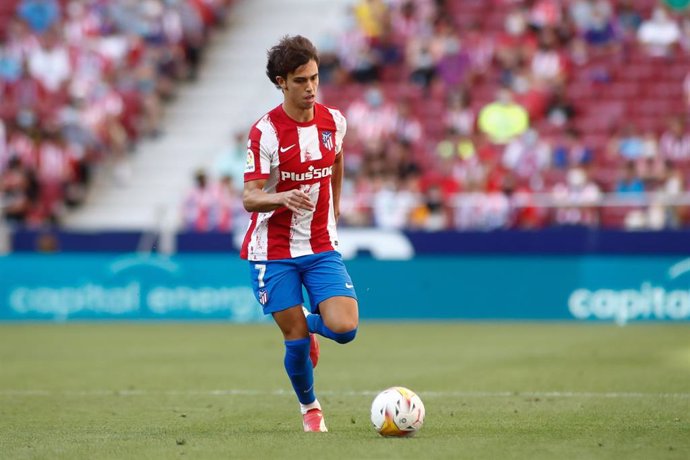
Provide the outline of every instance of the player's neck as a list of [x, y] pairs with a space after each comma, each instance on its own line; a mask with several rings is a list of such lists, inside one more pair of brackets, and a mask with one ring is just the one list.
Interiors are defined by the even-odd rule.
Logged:
[[292, 106], [286, 102], [283, 102], [282, 107], [284, 111], [288, 116], [288, 117], [297, 122], [302, 123], [311, 122], [314, 118], [314, 108], [308, 109], [302, 109]]

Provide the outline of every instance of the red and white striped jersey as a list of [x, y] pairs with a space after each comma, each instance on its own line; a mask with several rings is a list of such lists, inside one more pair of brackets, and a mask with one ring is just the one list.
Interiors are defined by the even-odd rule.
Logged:
[[334, 250], [338, 244], [331, 183], [331, 177], [336, 156], [341, 153], [343, 138], [346, 132], [346, 120], [340, 111], [317, 103], [314, 108], [314, 120], [304, 123], [295, 121], [288, 116], [280, 105], [261, 118], [252, 128], [249, 134], [247, 161], [244, 178], [245, 182], [266, 179], [264, 190], [270, 194], [298, 188], [307, 194], [315, 205], [315, 210], [295, 213], [284, 207], [268, 212], [253, 212], [241, 251], [241, 257], [250, 260], [270, 260], [291, 258]]

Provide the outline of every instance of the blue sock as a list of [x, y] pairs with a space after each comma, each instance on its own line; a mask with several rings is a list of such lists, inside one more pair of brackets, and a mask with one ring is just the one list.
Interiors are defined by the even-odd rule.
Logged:
[[355, 338], [357, 332], [357, 328], [347, 332], [339, 333], [334, 332], [325, 325], [321, 316], [317, 314], [309, 314], [306, 318], [309, 332], [316, 333], [322, 336], [343, 344], [350, 342]]
[[284, 341], [286, 349], [284, 361], [285, 368], [290, 379], [294, 390], [301, 404], [309, 404], [315, 402], [313, 368], [309, 356], [310, 340], [307, 336], [307, 338], [295, 340], [288, 340]]

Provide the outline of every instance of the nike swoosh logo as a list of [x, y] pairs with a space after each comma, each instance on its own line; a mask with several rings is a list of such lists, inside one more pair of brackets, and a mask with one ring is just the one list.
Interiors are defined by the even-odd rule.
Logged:
[[351, 289], [355, 286], [354, 285], [349, 283], [345, 283], [345, 287], [349, 289]]
[[297, 144], [293, 144], [287, 147], [280, 147], [280, 152], [283, 153], [289, 150]]

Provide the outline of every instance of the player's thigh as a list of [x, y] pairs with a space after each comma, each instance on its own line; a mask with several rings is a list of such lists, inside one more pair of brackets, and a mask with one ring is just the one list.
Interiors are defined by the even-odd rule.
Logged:
[[356, 299], [352, 297], [340, 296], [334, 296], [322, 301], [319, 306], [319, 310], [325, 325], [335, 333], [345, 333], [353, 330], [358, 327], [358, 303]]
[[262, 306], [264, 314], [272, 314], [304, 303], [301, 278], [298, 267], [291, 260], [273, 260], [269, 261], [250, 261], [250, 275], [253, 291], [257, 299]]
[[327, 251], [329, 252], [321, 253], [306, 257], [300, 261], [300, 265], [302, 280], [309, 296], [311, 310], [314, 312], [318, 311], [320, 304], [325, 300], [331, 297], [339, 296], [350, 297], [357, 299], [355, 288], [351, 278], [343, 262], [340, 254], [335, 251]]

